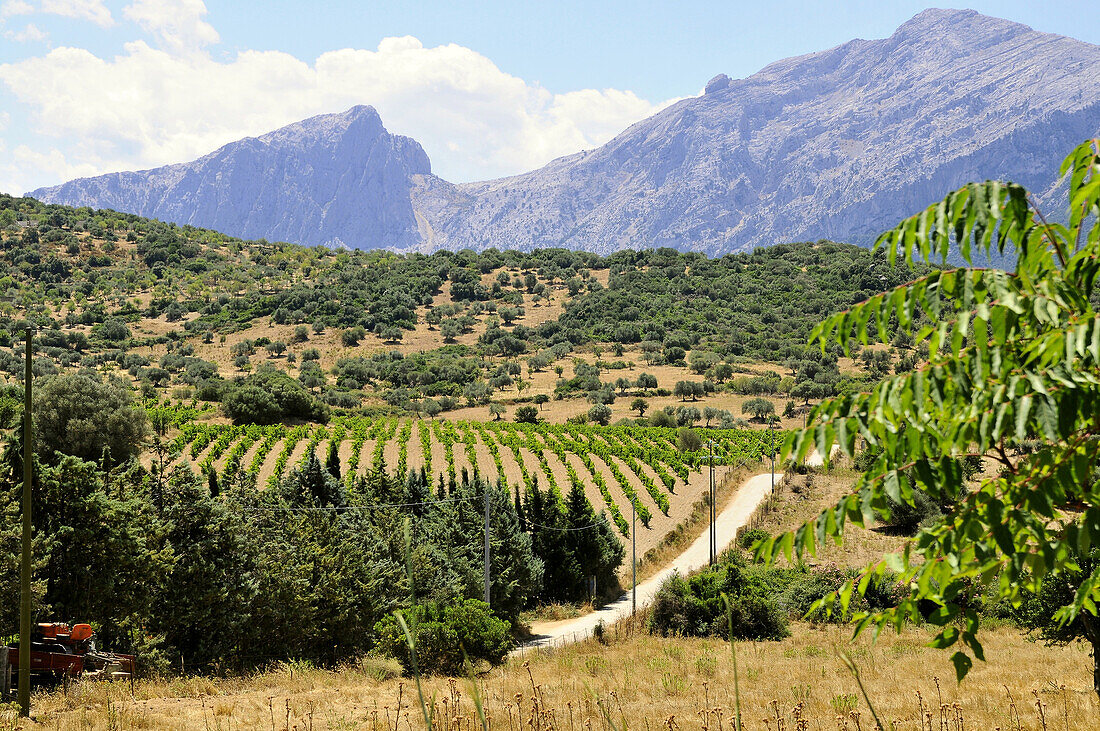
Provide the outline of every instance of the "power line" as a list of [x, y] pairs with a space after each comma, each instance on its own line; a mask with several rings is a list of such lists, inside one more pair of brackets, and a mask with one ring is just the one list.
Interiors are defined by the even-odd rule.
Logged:
[[472, 502], [478, 498], [472, 497], [468, 498], [457, 498], [431, 501], [396, 503], [349, 506], [314, 506], [292, 507], [272, 507], [238, 508], [243, 512], [353, 512], [371, 510], [381, 508], [390, 508], [427, 506], [463, 502]]
[[544, 525], [536, 523], [526, 519], [526, 523], [530, 525], [548, 530], [553, 530], [567, 532], [587, 530], [604, 524], [599, 521], [594, 522], [585, 526], [564, 528]]

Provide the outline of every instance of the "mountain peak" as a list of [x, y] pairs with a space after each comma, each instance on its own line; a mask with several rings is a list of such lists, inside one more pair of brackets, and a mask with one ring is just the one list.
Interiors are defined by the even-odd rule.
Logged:
[[711, 94], [724, 89], [730, 85], [731, 81], [729, 76], [723, 73], [720, 73], [714, 77], [706, 84], [704, 92], [706, 94]]
[[419, 243], [419, 234], [409, 195], [413, 175], [431, 174], [430, 162], [422, 147], [412, 139], [387, 132], [374, 106], [356, 105], [343, 112], [318, 115], [255, 137], [234, 141], [195, 161], [132, 173], [118, 173], [72, 181], [59, 186], [32, 191], [30, 195], [45, 202], [70, 203], [94, 201], [94, 205], [179, 223], [215, 229], [244, 238], [262, 238], [316, 245], [406, 248]]
[[987, 37], [999, 38], [1007, 34], [1034, 32], [1032, 28], [1023, 24], [992, 16], [988, 16], [971, 9], [953, 9], [931, 8], [920, 12], [904, 23], [892, 34], [891, 39], [896, 40], [914, 39], [933, 42], [944, 37], [962, 38], [977, 42]]

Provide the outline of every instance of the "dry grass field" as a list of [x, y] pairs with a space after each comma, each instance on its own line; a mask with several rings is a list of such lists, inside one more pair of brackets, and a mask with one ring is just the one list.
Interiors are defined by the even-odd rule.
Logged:
[[[886, 728], [902, 731], [985, 729], [1085, 730], [1097, 728], [1100, 706], [1091, 688], [1088, 652], [1081, 644], [1051, 649], [1024, 639], [1015, 629], [993, 629], [984, 636], [988, 662], [979, 662], [961, 685], [956, 685], [948, 654], [925, 646], [930, 634], [920, 629], [884, 634], [874, 643], [864, 637], [851, 644], [847, 628], [798, 624], [792, 637], [782, 642], [737, 643], [738, 684], [728, 644], [715, 640], [658, 638], [623, 627], [609, 633], [608, 645], [593, 642], [517, 657], [476, 677], [476, 686], [491, 730], [732, 729], [738, 691], [745, 729], [873, 729], [874, 721], [856, 682], [839, 654], [845, 652], [859, 669], [870, 700]], [[252, 676], [222, 679], [180, 678], [137, 682], [132, 697], [127, 684], [87, 684], [35, 698], [34, 720], [23, 727], [72, 731], [88, 729], [271, 729], [282, 731], [317, 729], [425, 729], [414, 680], [398, 678], [393, 663], [369, 658], [334, 671], [287, 664]], [[423, 692], [437, 729], [482, 729], [472, 699], [473, 684], [467, 679], [430, 678], [423, 681]]]

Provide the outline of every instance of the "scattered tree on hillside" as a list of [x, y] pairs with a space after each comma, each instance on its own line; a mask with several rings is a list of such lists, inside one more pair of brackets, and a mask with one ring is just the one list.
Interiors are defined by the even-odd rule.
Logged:
[[589, 420], [593, 421], [605, 427], [609, 423], [612, 416], [612, 409], [607, 405], [603, 403], [596, 403], [589, 409], [587, 413]]
[[757, 397], [745, 401], [742, 406], [742, 414], [751, 414], [754, 420], [763, 421], [769, 416], [775, 413], [775, 406], [773, 402], [763, 398]]

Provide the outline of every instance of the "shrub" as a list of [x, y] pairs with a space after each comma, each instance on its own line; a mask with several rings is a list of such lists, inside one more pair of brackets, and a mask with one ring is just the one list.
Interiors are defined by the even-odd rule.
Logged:
[[524, 405], [517, 408], [515, 415], [516, 422], [534, 424], [539, 422], [539, 415], [537, 406]]
[[674, 417], [665, 410], [659, 410], [652, 414], [649, 419], [651, 426], [658, 427], [672, 427], [676, 426]]
[[743, 530], [738, 533], [737, 540], [739, 546], [744, 549], [751, 549], [753, 545], [759, 541], [768, 539], [770, 535], [768, 532], [758, 528]]
[[733, 638], [754, 640], [781, 639], [789, 634], [786, 616], [775, 599], [772, 590], [759, 573], [746, 571], [743, 558], [736, 554], [730, 554], [726, 563], [685, 578], [675, 574], [665, 581], [655, 597], [648, 627], [651, 632], [662, 635], [699, 636], [718, 636], [728, 639], [730, 634], [722, 593], [729, 597], [733, 618]]
[[699, 434], [693, 429], [686, 427], [682, 427], [677, 432], [678, 448], [683, 452], [699, 451], [702, 447], [702, 440]]
[[247, 423], [268, 424], [292, 418], [324, 422], [328, 420], [329, 412], [327, 407], [311, 395], [297, 380], [282, 372], [271, 368], [266, 368], [227, 387], [222, 399], [222, 407], [226, 415], [237, 424]]
[[912, 494], [913, 504], [891, 499], [887, 501], [891, 512], [890, 527], [895, 531], [901, 534], [911, 536], [920, 528], [940, 517], [942, 513], [940, 506], [922, 490], [914, 489]]
[[[763, 571], [772, 594], [778, 598], [778, 603], [790, 617], [799, 618], [807, 616], [814, 602], [841, 588], [844, 583], [857, 575], [856, 570], [842, 568], [833, 563], [813, 568], [803, 565], [790, 569], [766, 569], [759, 567], [753, 568]], [[904, 587], [898, 585], [892, 573], [881, 576], [872, 577], [865, 596], [853, 595], [847, 614], [842, 612], [838, 603], [830, 616], [820, 611], [808, 616], [814, 622], [841, 622], [849, 620], [855, 611], [880, 611], [897, 605]]]
[[[511, 646], [510, 624], [492, 614], [487, 604], [477, 600], [469, 599], [457, 605], [443, 607], [438, 604], [418, 605], [402, 613], [414, 641], [417, 670], [424, 674], [461, 674], [464, 669], [464, 654], [471, 661], [485, 661], [497, 665], [503, 660]], [[398, 659], [407, 674], [414, 670], [406, 636], [392, 613], [376, 624], [375, 631], [378, 636], [377, 648], [383, 653]]]

